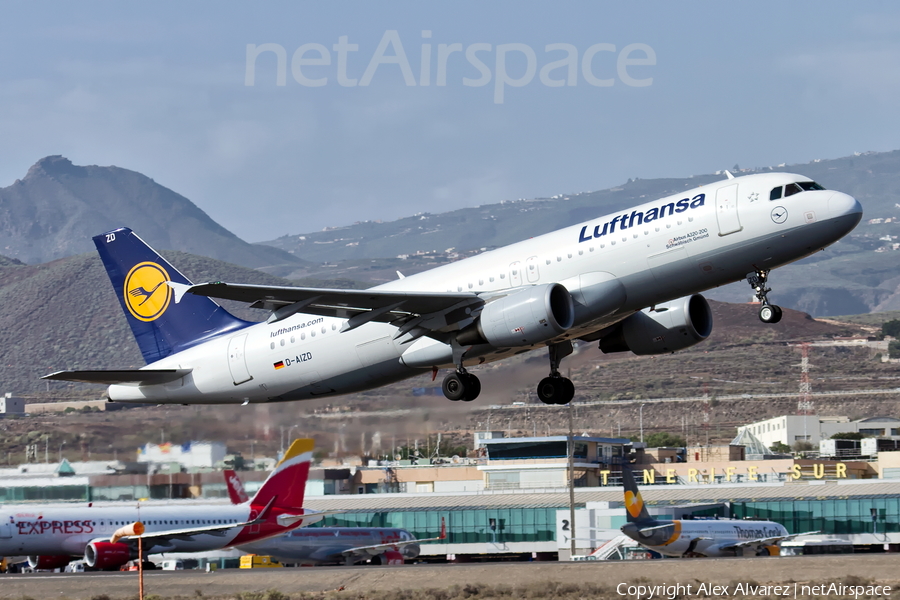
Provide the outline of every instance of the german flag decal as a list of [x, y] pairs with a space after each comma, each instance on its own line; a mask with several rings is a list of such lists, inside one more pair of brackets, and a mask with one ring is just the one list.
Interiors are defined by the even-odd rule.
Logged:
[[279, 361], [273, 364], [274, 368], [275, 369], [277, 370], [283, 368], [285, 366], [283, 361]]

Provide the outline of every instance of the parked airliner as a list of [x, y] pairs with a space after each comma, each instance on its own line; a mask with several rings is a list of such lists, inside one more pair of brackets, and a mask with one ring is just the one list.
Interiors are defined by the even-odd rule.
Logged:
[[752, 549], [757, 556], [779, 556], [779, 542], [799, 536], [819, 532], [805, 532], [801, 534], [789, 534], [783, 525], [771, 521], [755, 520], [711, 519], [656, 520], [649, 515], [637, 486], [630, 468], [624, 466], [622, 473], [627, 523], [620, 528], [622, 532], [645, 547], [666, 556], [677, 557], [703, 556], [708, 557], [735, 556], [741, 554], [745, 548]]
[[[566, 404], [574, 397], [575, 385], [560, 374], [560, 361], [573, 351], [572, 340], [598, 342], [601, 352], [631, 351], [640, 355], [670, 353], [705, 340], [712, 330], [709, 304], [696, 292], [747, 279], [760, 303], [759, 319], [770, 324], [780, 321], [781, 309], [768, 301], [769, 271], [819, 251], [848, 234], [862, 218], [861, 204], [845, 193], [828, 190], [800, 174], [771, 173], [734, 177], [729, 178], [361, 291], [215, 283], [193, 284], [127, 228], [117, 229], [93, 238], [147, 365], [139, 370], [60, 371], [45, 378], [109, 384], [108, 399], [119, 402], [190, 403], [250, 403], [300, 400], [367, 390], [430, 371], [451, 368], [441, 384], [448, 399], [471, 401], [477, 397], [482, 385], [466, 368], [547, 346], [550, 374], [537, 385], [537, 397], [546, 404]], [[243, 301], [271, 313], [265, 323], [253, 324], [231, 316], [211, 298]]]
[[71, 505], [31, 506], [0, 508], [0, 556], [28, 555], [29, 566], [36, 569], [51, 569], [65, 566], [73, 557], [83, 556], [88, 567], [99, 569], [115, 569], [138, 556], [138, 538], [142, 538], [143, 554], [171, 552], [199, 552], [231, 547], [265, 539], [320, 520], [329, 513], [302, 508], [313, 450], [313, 440], [297, 439], [292, 444], [253, 498], [236, 505], [197, 503], [174, 505], [152, 505], [139, 502], [116, 506]]
[[[442, 518], [439, 537], [417, 539], [405, 529], [380, 527], [315, 527], [298, 529], [282, 535], [238, 546], [239, 550], [255, 554], [273, 556], [283, 563], [311, 565], [326, 564], [342, 564], [351, 565], [364, 562], [374, 565], [402, 565], [407, 560], [419, 557], [421, 543], [447, 539], [445, 523]], [[239, 504], [246, 501], [247, 497], [242, 483], [234, 471], [225, 471], [226, 481], [232, 503]]]

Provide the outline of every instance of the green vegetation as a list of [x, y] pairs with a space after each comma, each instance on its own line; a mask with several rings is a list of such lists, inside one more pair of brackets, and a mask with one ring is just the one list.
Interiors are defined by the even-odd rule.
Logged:
[[895, 319], [890, 321], [885, 322], [882, 326], [882, 336], [890, 336], [896, 338], [900, 338], [900, 319]]
[[786, 444], [782, 442], [778, 441], [773, 444], [770, 448], [771, 451], [777, 454], [787, 454], [791, 452], [791, 448]]
[[830, 439], [860, 440], [868, 436], [864, 434], [859, 432], [844, 432], [833, 434]]
[[894, 341], [889, 344], [888, 350], [889, 348], [889, 357], [893, 359], [900, 358], [900, 341]]

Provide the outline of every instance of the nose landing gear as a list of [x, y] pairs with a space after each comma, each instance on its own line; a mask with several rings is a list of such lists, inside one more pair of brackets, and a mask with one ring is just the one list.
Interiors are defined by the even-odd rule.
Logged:
[[758, 315], [760, 320], [765, 323], [775, 324], [781, 320], [783, 311], [780, 307], [769, 303], [767, 295], [772, 290], [766, 286], [769, 270], [757, 270], [754, 272], [748, 273], [746, 277], [748, 282], [754, 290], [756, 298], [761, 304]]

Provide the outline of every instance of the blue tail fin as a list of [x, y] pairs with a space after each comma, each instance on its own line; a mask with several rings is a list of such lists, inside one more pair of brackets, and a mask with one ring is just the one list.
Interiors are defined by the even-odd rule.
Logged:
[[93, 237], [94, 242], [143, 356], [148, 364], [227, 332], [242, 328], [252, 324], [235, 317], [209, 298], [187, 294], [177, 305], [173, 300], [173, 290], [164, 282], [169, 281], [186, 284], [192, 283], [128, 228], [121, 228]]

